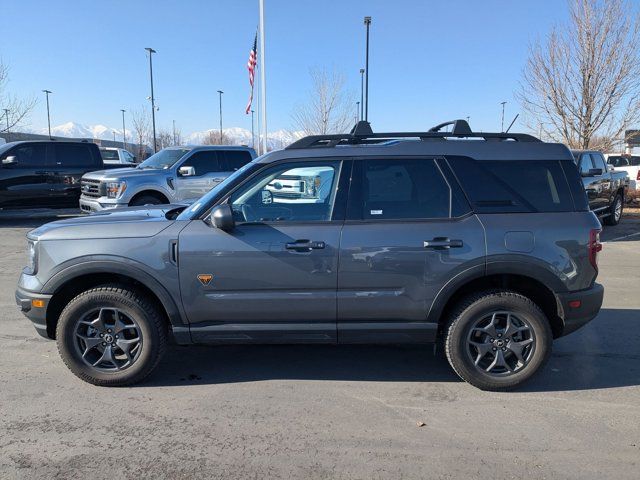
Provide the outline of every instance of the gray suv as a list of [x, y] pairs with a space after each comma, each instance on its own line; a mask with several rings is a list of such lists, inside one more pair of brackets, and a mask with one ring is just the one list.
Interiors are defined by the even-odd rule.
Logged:
[[120, 207], [176, 203], [174, 202], [189, 203], [205, 194], [228, 176], [254, 159], [256, 155], [252, 148], [232, 146], [182, 146], [165, 148], [137, 166], [126, 168], [103, 170], [85, 174], [81, 180], [80, 208], [83, 212], [90, 213]]
[[[42, 336], [56, 339], [61, 357], [75, 375], [95, 385], [126, 385], [143, 380], [157, 366], [169, 339], [180, 344], [279, 343], [442, 343], [451, 366], [462, 379], [484, 390], [505, 390], [517, 387], [542, 368], [549, 357], [553, 339], [571, 333], [595, 317], [601, 306], [604, 288], [596, 283], [600, 222], [589, 209], [580, 176], [569, 150], [564, 145], [544, 143], [526, 134], [472, 133], [466, 122], [458, 120], [447, 133], [440, 130], [446, 123], [427, 132], [373, 134], [367, 122], [360, 122], [350, 134], [305, 137], [281, 151], [271, 152], [244, 166], [190, 206], [168, 205], [126, 209], [49, 223], [28, 233], [29, 263], [21, 275], [16, 294], [17, 304]], [[275, 183], [299, 185], [313, 186], [313, 195], [278, 197]]]

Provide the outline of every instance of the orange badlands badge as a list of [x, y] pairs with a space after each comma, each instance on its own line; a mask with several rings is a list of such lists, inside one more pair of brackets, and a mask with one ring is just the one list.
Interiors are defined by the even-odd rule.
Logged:
[[201, 284], [205, 286], [209, 285], [213, 277], [213, 275], [209, 274], [198, 274], [197, 277]]

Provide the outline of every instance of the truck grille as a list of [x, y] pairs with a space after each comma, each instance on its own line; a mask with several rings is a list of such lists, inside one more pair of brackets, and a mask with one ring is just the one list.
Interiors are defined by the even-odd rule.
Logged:
[[103, 196], [100, 182], [99, 180], [87, 179], [82, 179], [81, 184], [81, 188], [82, 196], [90, 198], [97, 198]]

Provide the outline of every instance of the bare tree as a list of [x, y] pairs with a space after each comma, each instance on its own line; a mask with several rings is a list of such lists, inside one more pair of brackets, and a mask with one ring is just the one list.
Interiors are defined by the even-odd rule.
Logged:
[[312, 82], [312, 88], [309, 92], [309, 99], [303, 104], [297, 106], [292, 115], [293, 120], [297, 127], [308, 135], [338, 133], [344, 133], [352, 127], [353, 119], [354, 99], [353, 95], [345, 90], [345, 79], [343, 75], [333, 71], [329, 73], [324, 69], [310, 71]]
[[531, 47], [518, 96], [527, 115], [530, 128], [555, 141], [560, 141], [574, 148], [597, 148], [606, 150], [623, 140], [624, 132], [640, 119], [640, 34], [638, 17], [625, 0], [570, 0], [570, 25], [556, 25], [543, 43], [538, 42]]
[[160, 129], [157, 134], [157, 138], [156, 140], [158, 150], [174, 145], [174, 139], [173, 134], [171, 131]]
[[0, 133], [10, 131], [16, 127], [21, 126], [24, 122], [37, 103], [35, 98], [20, 98], [7, 92], [7, 86], [9, 79], [9, 67], [0, 60]]
[[150, 125], [149, 114], [145, 106], [142, 106], [140, 109], [133, 111], [131, 115], [132, 117], [133, 128], [137, 142], [139, 146], [136, 155], [139, 159], [145, 159], [145, 146], [148, 142], [151, 129]]
[[233, 139], [223, 132], [222, 131], [222, 136], [219, 130], [209, 130], [202, 140], [202, 144], [207, 145], [234, 145], [235, 143]]

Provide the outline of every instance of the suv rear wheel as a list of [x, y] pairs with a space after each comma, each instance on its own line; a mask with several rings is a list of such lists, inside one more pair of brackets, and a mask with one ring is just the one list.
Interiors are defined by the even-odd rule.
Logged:
[[61, 314], [57, 327], [56, 336], [59, 353], [67, 366], [76, 376], [94, 385], [107, 386], [122, 386], [139, 382], [149, 375], [159, 362], [166, 348], [166, 338], [165, 327], [159, 313], [147, 299], [136, 292], [117, 285], [110, 285], [96, 288], [86, 291], [71, 300]]
[[547, 361], [551, 353], [552, 333], [547, 318], [537, 305], [528, 298], [517, 293], [504, 290], [485, 292], [468, 297], [457, 305], [451, 316], [445, 340], [445, 351], [450, 364], [457, 374], [465, 381], [483, 390], [499, 391], [512, 389], [518, 387], [531, 378]]

